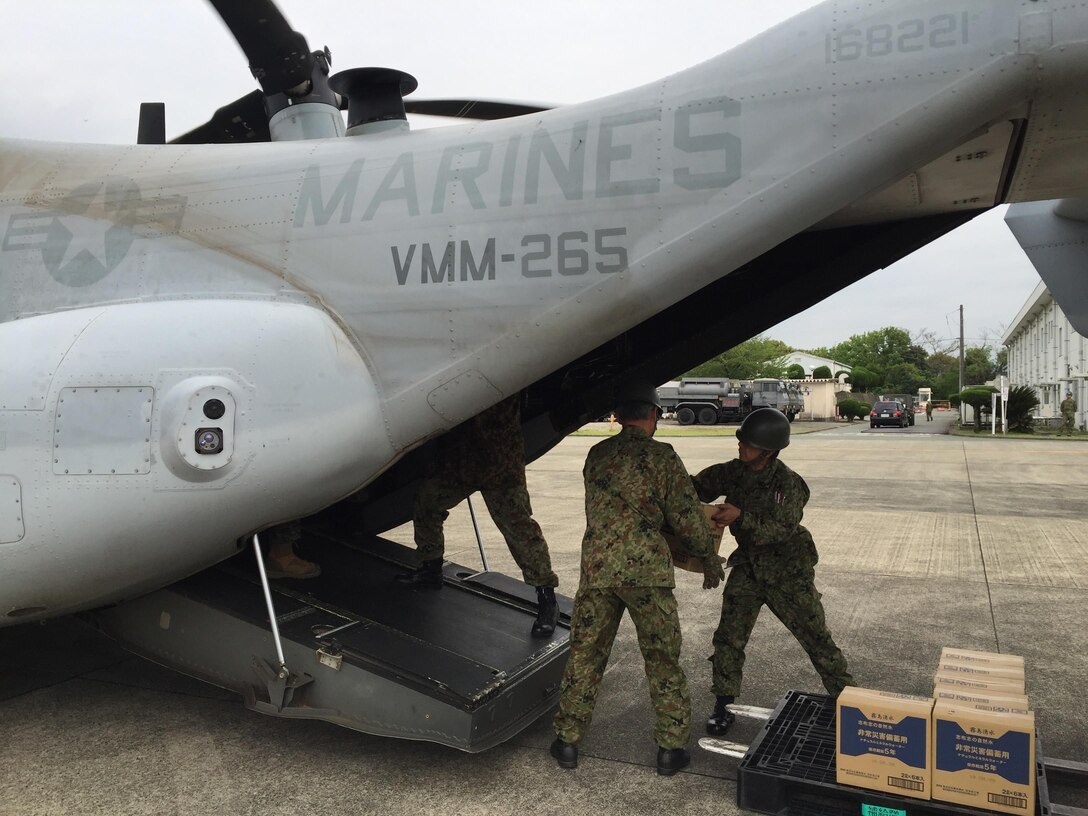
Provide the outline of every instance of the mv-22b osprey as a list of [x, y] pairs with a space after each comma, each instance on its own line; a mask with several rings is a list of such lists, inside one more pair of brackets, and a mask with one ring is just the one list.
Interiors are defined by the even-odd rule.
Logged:
[[[1088, 333], [1085, 263], [1088, 169], [1088, 4], [1061, 0], [829, 0], [721, 56], [659, 81], [596, 101], [546, 111], [467, 103], [492, 120], [411, 132], [402, 98], [416, 83], [400, 71], [369, 68], [329, 75], [329, 52], [313, 52], [270, 3], [214, 1], [248, 57], [262, 89], [219, 110], [209, 123], [168, 144], [149, 112], [135, 146], [0, 142], [0, 626], [77, 612], [146, 656], [241, 692], [252, 708], [480, 750], [514, 733], [553, 704], [567, 632], [542, 645], [527, 636], [533, 601], [518, 581], [447, 565], [446, 591], [422, 596], [394, 589], [391, 575], [412, 563], [412, 553], [373, 535], [403, 521], [434, 439], [503, 398], [522, 390], [528, 455], [536, 457], [581, 423], [608, 410], [616, 382], [631, 375], [660, 382], [805, 308], [998, 204], [1014, 202], [1015, 229], [1079, 329]], [[269, 614], [252, 556], [233, 558], [255, 532], [306, 516], [326, 573], [315, 582], [276, 582]], [[272, 622], [282, 636], [282, 654], [269, 655]]]

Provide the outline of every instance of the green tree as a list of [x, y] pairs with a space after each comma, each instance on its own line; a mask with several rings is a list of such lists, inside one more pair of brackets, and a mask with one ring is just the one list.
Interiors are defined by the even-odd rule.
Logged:
[[[915, 393], [920, 386], [927, 385], [932, 389], [934, 399], [948, 399], [959, 391], [959, 360], [954, 341], [943, 342], [932, 332], [923, 332], [915, 343], [906, 330], [896, 327], [885, 327], [874, 331], [856, 335], [834, 346], [814, 348], [809, 353], [849, 364], [854, 369], [848, 378], [856, 392]], [[1007, 365], [1007, 352], [1003, 349], [995, 354], [992, 346], [984, 341], [983, 345], [965, 348], [965, 385], [986, 383], [1004, 371]], [[926, 348], [933, 348], [928, 354]]]
[[[1026, 433], [1034, 433], [1034, 413], [1039, 404], [1039, 399], [1035, 390], [1029, 386], [1020, 385], [1011, 387], [1008, 393], [1007, 409], [1008, 417], [1008, 430]], [[998, 406], [1000, 422], [1001, 404], [999, 400]]]
[[787, 368], [786, 375], [788, 379], [805, 379], [805, 374], [804, 370], [801, 365], [794, 363]]
[[938, 351], [929, 355], [922, 370], [926, 378], [926, 383], [932, 388], [933, 399], [947, 399], [959, 390], [959, 365], [957, 356], [943, 351]]
[[831, 376], [831, 371], [829, 367], [825, 365], [817, 366], [813, 371], [813, 379], [829, 379]]
[[978, 347], [967, 347], [964, 352], [965, 368], [965, 384], [980, 385], [995, 378], [999, 372], [996, 360], [989, 345]]
[[869, 414], [871, 407], [870, 403], [851, 398], [841, 400], [838, 404], [839, 415], [846, 418], [851, 422], [865, 417]]
[[992, 395], [996, 390], [989, 387], [978, 387], [976, 388], [966, 388], [958, 395], [961, 402], [971, 406], [974, 410], [974, 423], [976, 432], [981, 431], [982, 425], [981, 423], [983, 410], [989, 411], [992, 399]]
[[942, 352], [938, 352], [928, 356], [923, 369], [932, 379], [945, 373], [953, 371], [958, 371], [958, 358], [954, 355]]
[[833, 359], [842, 361], [854, 367], [861, 366], [876, 372], [882, 372], [892, 366], [917, 360], [919, 351], [923, 362], [926, 354], [922, 348], [912, 345], [910, 336], [904, 329], [893, 327], [886, 327], [870, 332], [852, 336], [847, 340], [831, 348], [827, 356]]
[[786, 379], [786, 368], [784, 359], [780, 357], [772, 360], [765, 361], [757, 366], [755, 377], [760, 378]]
[[849, 376], [849, 382], [853, 387], [854, 391], [859, 393], [868, 392], [880, 382], [880, 376], [866, 368], [861, 366], [855, 366]]
[[760, 377], [773, 377], [782, 378], [785, 374], [783, 358], [793, 350], [787, 343], [760, 335], [731, 348], [682, 375], [686, 377], [725, 377], [733, 379], [752, 379]]
[[934, 379], [929, 380], [934, 399], [949, 399], [959, 391], [959, 381], [958, 368], [954, 371], [943, 373]]
[[913, 365], [920, 370], [924, 370], [929, 355], [920, 345], [911, 344], [903, 355], [903, 362]]
[[920, 386], [925, 384], [927, 379], [921, 370], [913, 363], [904, 363], [892, 366], [887, 370], [884, 380], [885, 389], [888, 393], [907, 394], [916, 394]]

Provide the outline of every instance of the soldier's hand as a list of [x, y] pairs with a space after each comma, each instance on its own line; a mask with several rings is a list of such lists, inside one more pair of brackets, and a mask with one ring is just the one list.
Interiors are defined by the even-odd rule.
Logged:
[[712, 555], [703, 560], [703, 573], [704, 577], [703, 584], [703, 589], [713, 589], [719, 586], [725, 575], [721, 557], [717, 555]]
[[726, 505], [723, 503], [715, 506], [715, 512], [711, 518], [711, 520], [717, 528], [722, 529], [726, 528], [729, 525], [724, 521], [725, 515], [723, 515]]
[[727, 527], [733, 524], [739, 517], [741, 513], [741, 509], [735, 505], [727, 502], [716, 506], [716, 511], [712, 518], [716, 525], [720, 527]]

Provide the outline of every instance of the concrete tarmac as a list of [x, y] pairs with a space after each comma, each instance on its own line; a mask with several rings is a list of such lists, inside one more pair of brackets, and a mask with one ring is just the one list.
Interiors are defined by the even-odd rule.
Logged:
[[[515, 814], [735, 814], [737, 761], [697, 747], [711, 703], [707, 657], [720, 609], [720, 591], [703, 591], [697, 574], [679, 573], [677, 591], [684, 637], [683, 660], [693, 698], [692, 766], [672, 779], [655, 775], [651, 704], [633, 628], [626, 618], [620, 629], [577, 771], [560, 771], [546, 751], [553, 737], [549, 715], [506, 743], [476, 756], [429, 744], [372, 737], [320, 722], [280, 720], [246, 711], [236, 696], [134, 658], [70, 618], [0, 630], [0, 816], [76, 814]], [[967, 438], [944, 435], [948, 417], [912, 428], [869, 430], [867, 424], [824, 426], [801, 423], [783, 460], [805, 477], [813, 493], [804, 518], [821, 554], [817, 575], [831, 629], [860, 685], [914, 694], [928, 694], [942, 645], [1018, 653], [1026, 658], [1028, 692], [1047, 755], [1088, 762], [1088, 725], [1084, 691], [1088, 653], [1088, 446], [1074, 441]], [[529, 468], [529, 489], [565, 595], [576, 589], [584, 518], [581, 467], [595, 437], [573, 435]], [[766, 608], [750, 639], [741, 704], [772, 707], [788, 689], [823, 692], [803, 650]], [[666, 437], [693, 472], [737, 454], [730, 437]], [[471, 567], [480, 563], [465, 506], [454, 509], [447, 527], [448, 558]], [[492, 570], [519, 574], [486, 512], [478, 512]], [[1054, 800], [1088, 808], [1088, 791], [1056, 786]], [[746, 744], [757, 734], [759, 722], [740, 719], [728, 738]], [[410, 544], [411, 527], [403, 526], [387, 536]]]

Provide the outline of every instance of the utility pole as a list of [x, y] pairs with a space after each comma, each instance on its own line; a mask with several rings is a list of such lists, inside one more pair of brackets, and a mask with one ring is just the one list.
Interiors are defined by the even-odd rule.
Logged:
[[962, 394], [965, 384], [965, 359], [964, 336], [964, 322], [963, 305], [961, 304], [959, 308], [960, 318], [959, 349], [959, 390]]

